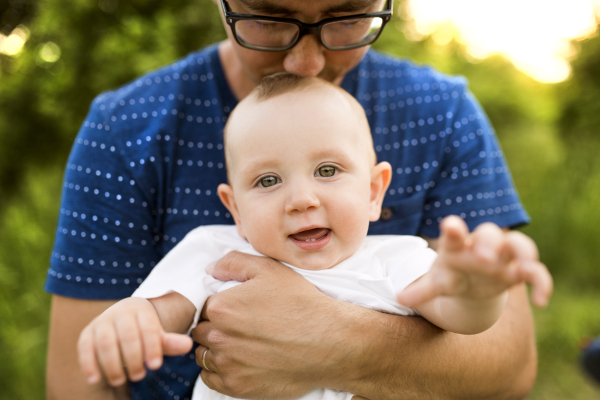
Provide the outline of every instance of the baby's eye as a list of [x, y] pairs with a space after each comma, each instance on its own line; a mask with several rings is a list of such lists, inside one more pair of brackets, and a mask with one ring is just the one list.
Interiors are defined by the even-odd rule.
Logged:
[[264, 187], [270, 187], [280, 182], [280, 179], [274, 176], [267, 176], [263, 178], [258, 182], [258, 184], [259, 186]]
[[336, 174], [336, 168], [332, 166], [323, 166], [318, 169], [318, 175], [322, 177], [330, 177]]

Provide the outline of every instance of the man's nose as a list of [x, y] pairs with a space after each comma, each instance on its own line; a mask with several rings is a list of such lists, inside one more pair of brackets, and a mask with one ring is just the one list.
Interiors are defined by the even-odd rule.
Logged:
[[285, 209], [286, 213], [291, 214], [295, 212], [305, 212], [312, 209], [316, 209], [320, 207], [320, 203], [319, 198], [306, 187], [302, 188], [296, 188], [290, 192], [287, 200], [285, 205]]
[[289, 50], [284, 59], [283, 66], [286, 71], [303, 77], [312, 76], [317, 76], [323, 69], [325, 65], [324, 47], [320, 43], [318, 39], [315, 35], [305, 35], [293, 48]]

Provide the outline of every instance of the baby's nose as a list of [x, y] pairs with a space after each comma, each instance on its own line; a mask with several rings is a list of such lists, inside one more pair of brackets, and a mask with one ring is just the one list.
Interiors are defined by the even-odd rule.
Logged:
[[309, 191], [305, 190], [296, 190], [290, 194], [290, 196], [285, 206], [285, 211], [289, 214], [295, 212], [304, 212], [310, 209], [317, 208], [320, 206], [320, 202], [317, 196]]

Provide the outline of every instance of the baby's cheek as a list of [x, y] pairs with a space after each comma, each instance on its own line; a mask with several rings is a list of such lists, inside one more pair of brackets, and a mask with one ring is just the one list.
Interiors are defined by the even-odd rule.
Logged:
[[278, 224], [255, 220], [250, 222], [250, 223], [245, 230], [246, 234], [246, 238], [255, 249], [262, 254], [274, 257], [274, 253], [277, 247], [277, 242], [276, 237], [274, 234]]
[[346, 238], [348, 241], [361, 243], [367, 233], [369, 224], [369, 211], [368, 204], [355, 198], [351, 201], [347, 201], [344, 207], [339, 209], [339, 211], [336, 216], [336, 224], [342, 230], [338, 229]]

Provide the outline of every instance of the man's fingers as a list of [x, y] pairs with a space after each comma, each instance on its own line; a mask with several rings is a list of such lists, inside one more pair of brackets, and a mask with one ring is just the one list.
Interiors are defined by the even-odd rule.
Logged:
[[247, 254], [236, 251], [232, 251], [219, 260], [215, 266], [206, 271], [215, 278], [222, 281], [233, 281], [244, 282], [254, 278], [258, 274], [259, 270], [255, 267], [257, 263], [254, 261], [257, 259], [269, 259], [265, 257], [261, 257]]
[[80, 367], [89, 384], [95, 384], [101, 381], [101, 375], [95, 354], [95, 351], [93, 339], [93, 331], [89, 328], [85, 328], [80, 335], [77, 346], [78, 350], [78, 359]]
[[462, 250], [465, 246], [469, 244], [468, 241], [469, 230], [465, 222], [460, 217], [454, 216], [448, 216], [441, 222], [440, 227], [441, 234], [440, 237], [440, 248], [442, 248], [446, 251], [453, 252]]
[[201, 367], [203, 367], [202, 362], [202, 358], [205, 350], [207, 350], [207, 347], [201, 345], [197, 347], [194, 352], [195, 354], [196, 364]]
[[[203, 346], [208, 347], [209, 343], [208, 342], [208, 335], [211, 329], [211, 323], [202, 316], [202, 319], [192, 331], [192, 335], [193, 341]], [[203, 313], [205, 312], [203, 308]]]
[[195, 342], [201, 343], [200, 341], [196, 339], [196, 335], [200, 333], [203, 329], [199, 328], [203, 324], [204, 324], [203, 328], [204, 328], [208, 321], [209, 321], [208, 312], [207, 313], [209, 302], [213, 301], [212, 300], [212, 296], [210, 296], [204, 304], [200, 314], [200, 320], [197, 325], [192, 331], [192, 334]]
[[127, 374], [130, 380], [136, 382], [144, 378], [146, 372], [144, 366], [144, 362], [141, 336], [137, 325], [137, 321], [129, 315], [125, 316], [116, 320], [115, 325], [116, 329], [123, 362], [127, 370]]
[[164, 355], [171, 356], [176, 356], [188, 353], [191, 349], [193, 345], [193, 340], [189, 336], [181, 334], [175, 333], [164, 333], [162, 336], [162, 347]]
[[[228, 394], [223, 379], [216, 373], [212, 371], [209, 371], [204, 367], [201, 372], [200, 376], [205, 385], [210, 389], [214, 390], [226, 395]], [[198, 361], [200, 367], [202, 363], [201, 358]]]

